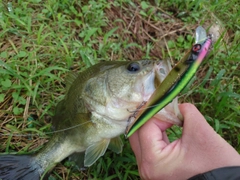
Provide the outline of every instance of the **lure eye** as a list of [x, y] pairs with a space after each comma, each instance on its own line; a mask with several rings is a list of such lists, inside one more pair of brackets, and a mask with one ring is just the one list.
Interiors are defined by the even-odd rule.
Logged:
[[201, 45], [199, 44], [195, 44], [192, 48], [192, 52], [195, 53], [196, 53], [201, 49]]
[[132, 63], [131, 63], [127, 66], [127, 70], [131, 72], [136, 72], [140, 70], [140, 65], [138, 63], [134, 62]]

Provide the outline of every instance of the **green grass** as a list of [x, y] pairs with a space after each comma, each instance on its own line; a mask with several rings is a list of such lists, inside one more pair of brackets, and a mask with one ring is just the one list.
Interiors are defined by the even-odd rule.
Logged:
[[[130, 0], [110, 2], [103, 0], [97, 1], [85, 1], [51, 0], [47, 1], [33, 0], [27, 2], [20, 0], [15, 3], [6, 1], [0, 2], [0, 132], [6, 135], [0, 135], [1, 142], [0, 147], [0, 152], [10, 152], [29, 153], [37, 151], [51, 137], [46, 133], [51, 132], [51, 117], [54, 113], [55, 106], [64, 95], [65, 90], [64, 79], [69, 70], [80, 71], [102, 60], [136, 60], [145, 58], [150, 59], [169, 59], [173, 64], [177, 62], [192, 45], [194, 29], [200, 24], [204, 24], [207, 29], [214, 22], [218, 22], [225, 34], [214, 45], [211, 52], [203, 65], [198, 72], [196, 77], [181, 95], [180, 102], [193, 102], [204, 115], [213, 128], [240, 152], [240, 125], [239, 121], [240, 113], [240, 60], [239, 51], [240, 37], [239, 2], [235, 0], [227, 2], [223, 0], [207, 2], [201, 1], [155, 1], [155, 4], [150, 4], [146, 1], [138, 1], [134, 3]], [[119, 155], [113, 153], [109, 151], [90, 168], [82, 172], [76, 171], [67, 161], [63, 162], [56, 167], [49, 179], [139, 179], [136, 163], [128, 141], [125, 140], [123, 152]], [[171, 140], [178, 138], [182, 132], [176, 126], [169, 134]], [[39, 134], [33, 136], [27, 134]]]

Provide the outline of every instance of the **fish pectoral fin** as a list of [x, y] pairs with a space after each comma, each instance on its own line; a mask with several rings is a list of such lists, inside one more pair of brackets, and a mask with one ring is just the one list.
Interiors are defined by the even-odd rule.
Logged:
[[110, 139], [103, 139], [103, 140], [98, 142], [94, 144], [93, 144], [86, 149], [85, 153], [84, 166], [88, 167], [90, 166], [99, 159], [99, 157], [103, 156], [105, 153], [110, 141]]
[[122, 152], [123, 143], [119, 135], [118, 137], [112, 138], [110, 141], [108, 148], [109, 149], [118, 154]]
[[79, 170], [82, 171], [80, 170], [84, 170], [84, 160], [85, 152], [76, 152], [78, 153], [74, 153], [70, 155], [68, 159], [73, 162], [75, 163], [75, 167]]

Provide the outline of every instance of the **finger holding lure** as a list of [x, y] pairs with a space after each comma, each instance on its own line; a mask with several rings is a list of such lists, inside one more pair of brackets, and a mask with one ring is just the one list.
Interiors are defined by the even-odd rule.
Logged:
[[203, 61], [207, 54], [211, 46], [212, 42], [212, 35], [206, 35], [206, 32], [203, 27], [199, 26], [196, 30], [196, 44], [194, 44], [190, 50], [169, 73], [163, 81], [157, 88], [148, 101], [144, 107], [144, 109], [140, 111], [134, 121], [131, 125], [127, 126], [125, 133], [126, 137], [130, 137], [133, 133], [163, 108], [171, 102], [184, 88], [192, 78]]

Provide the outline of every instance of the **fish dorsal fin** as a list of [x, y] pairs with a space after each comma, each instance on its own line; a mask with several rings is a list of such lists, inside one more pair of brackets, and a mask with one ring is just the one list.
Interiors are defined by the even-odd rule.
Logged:
[[65, 81], [66, 85], [66, 90], [67, 92], [70, 88], [72, 84], [78, 76], [78, 73], [71, 71], [67, 74]]
[[103, 156], [105, 153], [110, 141], [110, 139], [103, 139], [103, 140], [98, 142], [94, 144], [93, 144], [86, 149], [85, 153], [84, 166], [88, 167], [90, 166], [99, 159], [99, 157]]
[[109, 149], [118, 154], [122, 152], [123, 143], [120, 137], [118, 136], [119, 137], [112, 138], [109, 144], [108, 149]]

